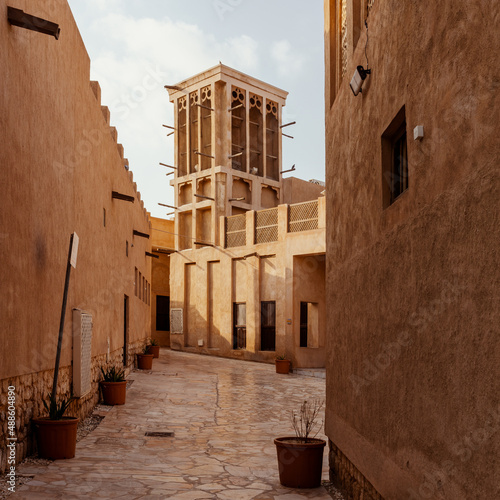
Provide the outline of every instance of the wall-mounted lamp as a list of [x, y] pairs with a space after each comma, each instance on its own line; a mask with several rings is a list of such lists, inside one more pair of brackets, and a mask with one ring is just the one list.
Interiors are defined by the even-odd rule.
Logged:
[[357, 67], [353, 77], [350, 83], [350, 87], [354, 95], [357, 96], [362, 90], [363, 83], [366, 78], [368, 74], [371, 74], [371, 69], [365, 69], [362, 65], [357, 66]]
[[368, 24], [368, 19], [366, 18], [364, 23], [366, 28], [366, 41], [365, 48], [366, 66], [366, 70], [362, 65], [358, 65], [355, 72], [353, 77], [350, 83], [350, 87], [355, 97], [362, 91], [362, 87], [367, 75], [371, 74], [371, 69], [369, 69], [368, 54], [367, 50], [369, 41]]

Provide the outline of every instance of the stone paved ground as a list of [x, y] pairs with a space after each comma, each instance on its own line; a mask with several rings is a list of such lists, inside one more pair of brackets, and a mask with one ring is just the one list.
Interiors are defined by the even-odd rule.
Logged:
[[[98, 427], [78, 443], [75, 459], [54, 461], [49, 465], [26, 464], [19, 467], [18, 473], [35, 476], [33, 480], [19, 488], [9, 499], [122, 499], [157, 499], [172, 498], [178, 500], [214, 499], [229, 500], [265, 500], [332, 499], [323, 487], [310, 490], [292, 490], [279, 485], [274, 437], [293, 434], [289, 420], [289, 412], [307, 398], [324, 398], [325, 379], [299, 375], [278, 375], [270, 365], [163, 350], [150, 372], [135, 371], [128, 377], [134, 381], [127, 392], [127, 405], [112, 408]], [[147, 431], [174, 431], [174, 437], [145, 437]], [[323, 478], [327, 480], [327, 459], [325, 450]]]

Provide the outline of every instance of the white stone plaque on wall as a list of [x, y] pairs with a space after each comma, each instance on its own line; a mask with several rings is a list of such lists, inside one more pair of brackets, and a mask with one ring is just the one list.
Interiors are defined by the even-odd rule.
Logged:
[[172, 308], [170, 311], [170, 334], [183, 334], [183, 308]]

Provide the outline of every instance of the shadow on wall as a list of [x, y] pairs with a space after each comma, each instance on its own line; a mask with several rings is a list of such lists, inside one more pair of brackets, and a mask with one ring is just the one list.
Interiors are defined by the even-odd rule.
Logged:
[[[239, 324], [245, 327], [245, 331], [240, 331], [240, 339], [238, 343], [234, 320], [236, 313], [234, 309], [234, 298], [227, 304], [222, 305], [220, 310], [209, 312], [203, 311], [195, 300], [177, 306], [183, 309], [184, 334], [170, 334], [170, 345], [172, 349], [250, 360], [273, 362], [277, 354], [286, 354], [295, 367], [324, 367], [325, 359], [325, 266], [325, 254], [296, 256], [293, 261], [293, 270], [285, 269], [286, 277], [264, 272], [262, 257], [256, 270], [260, 275], [258, 296], [262, 299], [253, 308], [250, 303], [246, 283], [244, 289], [247, 301], [241, 298], [237, 301], [246, 305], [245, 320]], [[308, 315], [301, 314], [302, 304], [310, 305]], [[292, 290], [286, 288], [286, 283], [293, 283]], [[244, 265], [255, 265], [250, 260], [246, 260]], [[208, 314], [215, 314], [215, 319], [207, 319]]]

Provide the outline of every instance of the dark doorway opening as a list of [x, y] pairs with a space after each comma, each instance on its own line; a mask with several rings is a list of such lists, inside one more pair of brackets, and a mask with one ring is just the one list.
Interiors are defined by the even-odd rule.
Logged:
[[308, 302], [301, 302], [300, 305], [300, 347], [308, 347]]
[[124, 306], [123, 310], [124, 314], [124, 319], [123, 323], [124, 325], [123, 332], [124, 336], [123, 355], [123, 365], [127, 367], [128, 351], [128, 322], [129, 310], [128, 312], [129, 306], [129, 299], [127, 295], [124, 295]]
[[261, 351], [275, 351], [276, 337], [276, 301], [263, 301], [261, 304]]
[[170, 297], [166, 296], [156, 295], [156, 331], [170, 331]]

